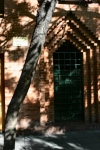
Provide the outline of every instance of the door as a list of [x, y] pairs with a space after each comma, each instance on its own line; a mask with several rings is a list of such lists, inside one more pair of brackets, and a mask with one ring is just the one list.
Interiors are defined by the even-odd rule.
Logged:
[[70, 41], [66, 41], [53, 55], [54, 65], [54, 105], [55, 117], [55, 121], [66, 121], [83, 120], [83, 94], [82, 75], [82, 53], [79, 51], [77, 49]]
[[4, 55], [2, 54], [0, 54], [0, 130], [3, 130], [4, 128], [4, 118], [5, 114], [4, 107]]

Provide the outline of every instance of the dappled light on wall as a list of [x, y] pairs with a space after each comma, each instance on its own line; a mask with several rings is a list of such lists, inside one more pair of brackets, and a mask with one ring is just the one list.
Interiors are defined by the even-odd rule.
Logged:
[[27, 94], [28, 101], [27, 102], [29, 101], [30, 102], [35, 104], [35, 102], [36, 104], [38, 100], [39, 102], [39, 92], [37, 88], [36, 89], [34, 85], [32, 86], [31, 86]]
[[29, 128], [31, 120], [32, 119], [26, 118], [22, 118], [18, 123], [16, 126], [17, 131], [19, 129], [25, 129]]
[[[46, 39], [46, 43], [41, 53], [40, 60], [38, 64], [38, 68], [29, 90], [21, 107], [19, 114], [18, 123], [17, 128], [26, 128], [33, 127], [33, 122], [43, 124], [49, 123], [55, 121], [54, 114], [54, 88], [53, 57], [53, 53], [64, 43], [66, 39], [70, 40], [77, 48], [83, 55], [83, 73], [82, 71], [83, 79], [83, 85], [84, 112], [85, 120], [89, 122], [89, 115], [94, 114], [96, 108], [94, 107], [96, 96], [95, 98], [96, 92], [94, 95], [94, 90], [95, 78], [94, 74], [95, 66], [93, 69], [92, 66], [94, 63], [94, 50], [97, 45], [96, 41], [97, 41], [95, 34], [98, 35], [99, 37], [100, 29], [100, 20], [99, 22], [100, 14], [100, 8], [98, 4], [94, 4], [88, 5], [88, 8], [84, 8], [78, 5], [69, 5], [57, 4], [52, 20], [50, 24]], [[5, 53], [5, 99], [6, 111], [10, 101], [19, 79], [24, 63], [25, 59], [31, 39], [33, 31], [35, 24], [38, 6], [37, 0], [17, 0], [19, 1], [12, 0], [12, 2], [8, 0], [5, 3], [5, 19], [0, 19], [0, 39], [2, 51]], [[68, 76], [64, 80], [64, 75], [62, 74], [63, 77], [60, 76], [61, 79], [59, 83], [61, 85], [65, 84], [65, 86], [72, 84], [72, 82]], [[98, 78], [98, 101], [100, 101], [99, 74], [99, 70], [97, 74]], [[71, 76], [75, 76], [75, 71], [73, 70], [66, 75]], [[91, 34], [89, 43], [86, 38], [89, 36], [88, 31], [90, 34]], [[54, 132], [54, 128], [50, 128], [49, 133]], [[68, 14], [71, 10], [73, 14], [68, 16]], [[57, 86], [55, 91], [60, 91]], [[17, 37], [17, 41], [14, 42], [14, 38]], [[83, 36], [86, 31], [86, 37]], [[80, 31], [84, 32], [82, 35]], [[98, 55], [98, 62], [100, 60]], [[94, 33], [94, 35], [90, 32], [91, 31]], [[27, 38], [23, 41], [22, 39]], [[26, 44], [24, 43], [26, 40]], [[76, 148], [78, 147], [72, 146]]]

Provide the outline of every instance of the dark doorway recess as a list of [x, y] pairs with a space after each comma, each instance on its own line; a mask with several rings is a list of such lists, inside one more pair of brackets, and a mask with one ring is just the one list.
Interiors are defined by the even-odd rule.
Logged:
[[72, 121], [83, 120], [83, 86], [82, 71], [83, 53], [80, 52], [71, 42], [67, 40], [53, 55], [54, 67], [54, 105], [55, 121]]

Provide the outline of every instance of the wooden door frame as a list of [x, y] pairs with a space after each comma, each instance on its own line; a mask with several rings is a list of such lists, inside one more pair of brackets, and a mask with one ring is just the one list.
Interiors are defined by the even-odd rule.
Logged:
[[1, 64], [1, 100], [2, 114], [2, 133], [4, 131], [5, 121], [5, 97], [4, 94], [5, 96], [4, 91], [4, 86], [5, 88], [4, 83], [4, 54], [2, 53], [0, 54]]

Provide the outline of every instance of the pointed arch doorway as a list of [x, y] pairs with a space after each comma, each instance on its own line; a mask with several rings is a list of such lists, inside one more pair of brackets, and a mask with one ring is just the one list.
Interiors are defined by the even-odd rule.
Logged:
[[83, 53], [81, 53], [68, 39], [57, 51], [53, 53], [53, 62], [54, 68], [53, 66], [54, 76], [54, 107], [55, 121], [70, 121], [83, 120], [84, 113], [83, 112], [83, 84], [82, 71]]

